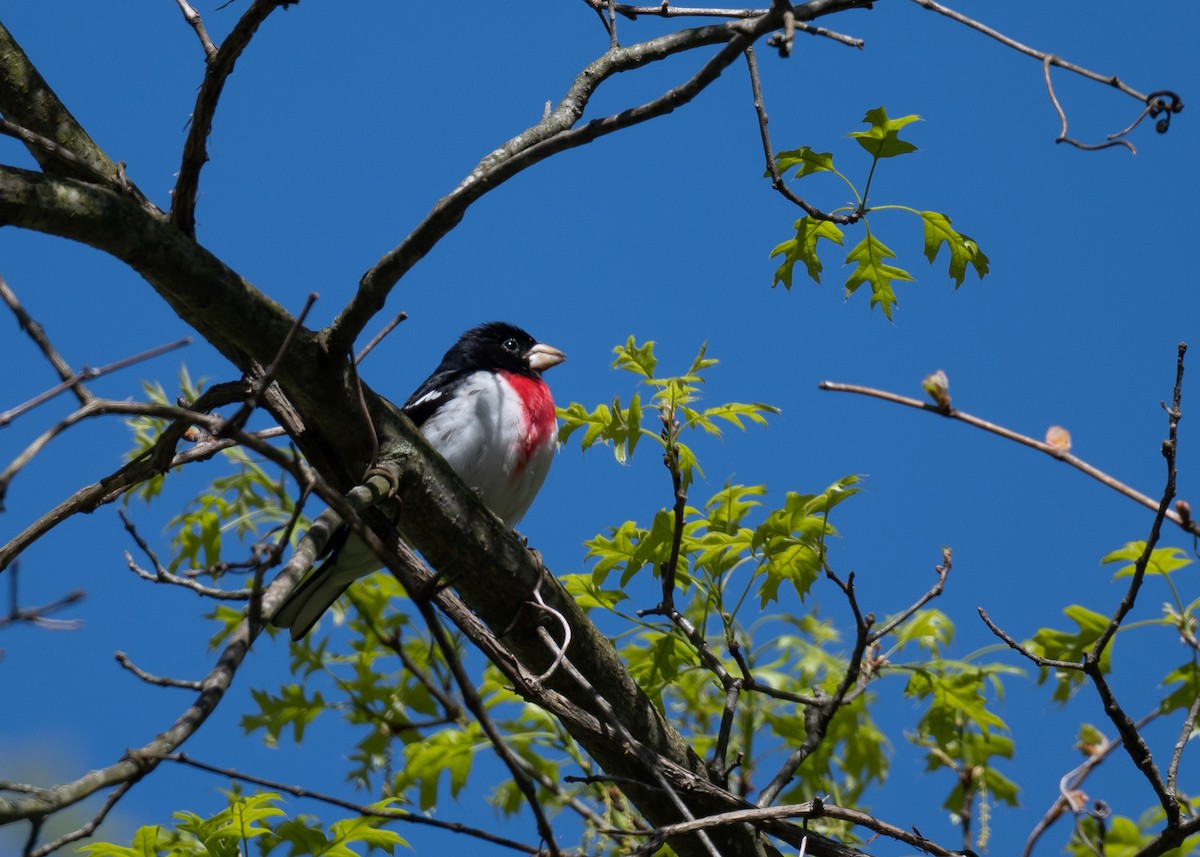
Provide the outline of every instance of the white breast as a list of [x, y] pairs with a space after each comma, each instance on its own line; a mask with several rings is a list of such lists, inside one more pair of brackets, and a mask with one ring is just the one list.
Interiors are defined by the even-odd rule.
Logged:
[[514, 527], [528, 509], [545, 479], [553, 459], [555, 440], [553, 432], [534, 448], [527, 451], [524, 441], [527, 416], [518, 395], [503, 376], [489, 372], [478, 372], [468, 377], [452, 399], [443, 404], [421, 427], [422, 433], [467, 484], [478, 492], [483, 502], [510, 527]]

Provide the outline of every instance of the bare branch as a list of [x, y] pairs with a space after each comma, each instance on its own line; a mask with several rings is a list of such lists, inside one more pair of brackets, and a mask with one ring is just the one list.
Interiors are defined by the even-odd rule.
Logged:
[[932, 599], [938, 597], [942, 594], [947, 579], [952, 567], [952, 550], [948, 547], [942, 547], [943, 563], [935, 567], [938, 578], [935, 584], [923, 595], [918, 600], [884, 624], [870, 633], [867, 643], [874, 643], [889, 633], [906, 620]]
[[1030, 650], [1000, 628], [991, 620], [986, 610], [982, 608], [976, 608], [979, 615], [991, 631], [1013, 649], [1040, 667], [1050, 669], [1083, 671], [1083, 666], [1081, 662], [1066, 661], [1039, 656]]
[[[1114, 739], [1104, 741], [1100, 746], [1087, 749], [1088, 756], [1085, 761], [1060, 779], [1059, 787], [1060, 795], [1048, 809], [1029, 836], [1022, 852], [1022, 857], [1030, 857], [1036, 843], [1047, 830], [1067, 811], [1078, 812], [1076, 805], [1078, 791], [1090, 773], [1109, 757], [1124, 742], [1120, 736]], [[1154, 712], [1138, 721], [1137, 728], [1141, 730], [1159, 716], [1159, 712]]]
[[63, 620], [49, 619], [49, 615], [63, 608], [82, 601], [85, 597], [84, 590], [73, 590], [60, 598], [46, 604], [34, 607], [22, 608], [20, 604], [18, 585], [19, 581], [19, 569], [14, 566], [9, 573], [9, 584], [10, 606], [7, 614], [0, 615], [0, 629], [22, 622], [33, 624], [49, 630], [75, 630], [81, 626], [82, 622], [78, 620]]
[[[878, 398], [963, 422], [1042, 452], [1079, 470], [1117, 492], [1152, 510], [1158, 510], [1159, 502], [1139, 492], [1067, 451], [950, 407], [943, 407], [890, 392], [862, 386], [823, 381], [818, 385], [821, 390], [852, 393]], [[1200, 523], [1190, 518], [1186, 520], [1175, 510], [1168, 510], [1165, 517], [1189, 533], [1200, 536]]]
[[218, 588], [205, 586], [193, 579], [176, 575], [167, 570], [160, 562], [156, 554], [138, 532], [135, 526], [123, 509], [118, 509], [118, 514], [125, 528], [140, 549], [151, 562], [154, 568], [153, 574], [138, 566], [129, 552], [125, 552], [128, 568], [143, 579], [151, 582], [173, 585], [188, 589], [201, 596], [221, 600], [245, 601], [251, 598], [253, 592], [249, 589], [229, 591]]
[[1125, 618], [1133, 608], [1154, 549], [1159, 539], [1162, 525], [1175, 494], [1178, 424], [1182, 416], [1181, 399], [1186, 343], [1178, 345], [1176, 375], [1172, 403], [1169, 407], [1164, 404], [1169, 420], [1168, 439], [1161, 444], [1167, 470], [1166, 485], [1142, 553], [1136, 561], [1128, 588], [1107, 626], [1084, 657], [1084, 669], [1099, 694], [1104, 710], [1122, 737], [1126, 751], [1153, 789], [1165, 814], [1167, 829], [1179, 827], [1182, 808], [1179, 798], [1163, 781], [1151, 753], [1135, 723], [1121, 707], [1101, 667], [1102, 656]]
[[135, 783], [127, 782], [120, 785], [109, 794], [99, 809], [86, 824], [79, 828], [63, 835], [52, 841], [35, 848], [28, 849], [22, 857], [43, 857], [73, 842], [89, 837], [95, 832], [111, 810]]
[[[30, 316], [5, 280], [0, 275], [0, 297], [14, 314], [21, 329], [27, 333], [50, 363], [60, 378], [64, 383], [76, 376], [65, 359], [60, 355], [47, 336], [43, 327]], [[94, 397], [78, 380], [70, 385], [81, 404], [85, 404]], [[13, 411], [7, 411], [0, 415], [0, 427], [15, 418]]]
[[769, 121], [764, 102], [756, 57], [752, 46], [745, 51], [753, 95], [753, 103], [758, 117], [758, 121], [767, 170], [772, 180], [772, 187], [784, 197], [802, 209], [810, 217], [845, 225], [854, 223], [861, 219], [861, 213], [857, 211], [842, 215], [832, 215], [818, 209], [794, 193], [783, 178], [779, 171], [769, 133], [768, 126]]
[[301, 787], [242, 773], [232, 768], [219, 767], [196, 760], [183, 752], [160, 755], [160, 761], [167, 761], [291, 795], [295, 797], [313, 800], [350, 811], [364, 817], [386, 819], [430, 827], [466, 835], [513, 850], [530, 854], [540, 853], [538, 848], [495, 835], [485, 830], [468, 826], [458, 822], [443, 821], [424, 814], [360, 804]]
[[355, 364], [361, 364], [373, 349], [402, 322], [408, 319], [407, 312], [401, 311], [377, 334], [358, 353], [355, 358]]
[[133, 663], [125, 652], [117, 651], [114, 656], [119, 665], [147, 683], [158, 686], [185, 689], [196, 691], [202, 690], [202, 683], [199, 681], [183, 680], [153, 675], [142, 670]]
[[298, 331], [302, 329], [304, 321], [319, 296], [316, 292], [310, 292], [303, 307], [280, 344], [275, 357], [262, 373], [255, 379], [248, 394], [237, 411], [217, 433], [218, 437], [224, 435], [231, 426], [241, 431], [252, 413], [258, 406], [259, 401], [268, 387], [273, 383], [281, 362], [292, 344]]
[[[69, 389], [74, 390], [82, 405], [95, 401], [95, 397], [84, 387], [82, 382], [88, 381], [191, 344], [191, 337], [186, 337], [174, 342], [161, 345], [95, 369], [86, 367], [77, 373], [71, 373], [59, 384], [22, 404], [0, 414], [0, 428], [18, 417]], [[47, 356], [58, 370], [61, 359], [56, 354]], [[0, 280], [0, 289], [4, 286]]]
[[213, 59], [218, 50], [210, 38], [200, 16], [186, 0], [176, 0], [185, 19], [195, 32], [202, 46], [208, 61]]
[[195, 210], [201, 169], [208, 159], [207, 140], [211, 132], [216, 109], [225, 84], [235, 65], [259, 27], [276, 8], [286, 5], [293, 0], [254, 0], [214, 54], [206, 52], [208, 60], [191, 119], [191, 124], [172, 197], [170, 220], [186, 235], [195, 236]]
[[[1111, 135], [1106, 142], [1099, 144], [1084, 144], [1068, 136], [1068, 122], [1066, 114], [1061, 105], [1054, 90], [1050, 70], [1057, 58], [1052, 55], [1047, 55], [1043, 61], [1044, 77], [1048, 95], [1061, 123], [1061, 130], [1055, 142], [1060, 143], [1064, 142], [1084, 150], [1096, 150], [1119, 145], [1125, 146], [1132, 154], [1136, 154], [1136, 149], [1133, 144], [1126, 140], [1119, 138], [1123, 135]], [[1123, 134], [1135, 127], [1149, 109], [1148, 105], [1142, 112], [1139, 117]]]
[[[324, 334], [328, 349], [333, 353], [348, 353], [368, 320], [382, 307], [392, 287], [460, 221], [469, 207], [479, 198], [523, 170], [559, 152], [592, 142], [600, 137], [667, 114], [691, 101], [720, 75], [749, 45], [782, 24], [782, 12], [775, 7], [758, 18], [683, 30], [628, 47], [613, 47], [579, 74], [558, 106], [540, 122], [512, 139], [483, 159], [455, 189], [440, 200], [403, 242], [383, 256], [361, 279], [357, 292]], [[691, 50], [717, 44], [724, 46], [685, 82], [648, 102], [576, 127], [592, 95], [608, 78]], [[865, 0], [812, 0], [795, 9], [796, 21], [807, 21], [843, 10], [870, 5]]]
[[1110, 136], [1106, 143], [1087, 146], [1067, 137], [1067, 119], [1054, 93], [1050, 80], [1050, 66], [1057, 66], [1093, 81], [1110, 86], [1144, 104], [1151, 115], [1165, 114], [1164, 119], [1156, 128], [1161, 134], [1169, 128], [1169, 116], [1182, 110], [1183, 105], [1178, 96], [1170, 92], [1162, 91], [1146, 94], [1133, 89], [1127, 85], [1116, 75], [1102, 75], [1062, 59], [1052, 54], [1034, 49], [1003, 34], [998, 31], [932, 0], [912, 0], [919, 6], [943, 15], [980, 32], [1012, 49], [1042, 62], [1049, 96], [1062, 124], [1062, 130], [1055, 142], [1066, 142], [1082, 149], [1099, 149], [1117, 145], [1125, 145], [1133, 152], [1137, 152], [1131, 144], [1119, 138], [1130, 132], [1140, 121], [1141, 117], [1124, 130]]
[[615, 837], [652, 836], [657, 840], [672, 836], [728, 825], [765, 822], [793, 818], [817, 819], [825, 817], [843, 820], [869, 829], [937, 857], [956, 857], [962, 852], [943, 847], [919, 835], [888, 824], [859, 811], [843, 808], [817, 799], [805, 803], [740, 809], [707, 816], [701, 819], [663, 826], [650, 831], [628, 831], [616, 829], [606, 829], [602, 832]]
[[854, 616], [856, 632], [854, 647], [848, 658], [848, 668], [831, 695], [817, 688], [814, 693], [816, 702], [805, 709], [805, 736], [799, 747], [792, 751], [772, 780], [760, 793], [756, 804], [761, 807], [769, 805], [790, 782], [799, 766], [812, 754], [826, 737], [832, 719], [848, 700], [848, 696], [859, 680], [862, 670], [862, 664], [868, 645], [872, 642], [870, 630], [876, 620], [873, 613], [862, 614], [855, 593], [853, 571], [844, 582], [826, 564], [825, 575], [841, 589]]
[[132, 192], [144, 205], [150, 205], [127, 179], [122, 165], [118, 164], [115, 176], [50, 139], [6, 119], [0, 118], [0, 134], [20, 140], [32, 151], [39, 151], [44, 153], [46, 161], [56, 163], [68, 168], [70, 172], [119, 192]]

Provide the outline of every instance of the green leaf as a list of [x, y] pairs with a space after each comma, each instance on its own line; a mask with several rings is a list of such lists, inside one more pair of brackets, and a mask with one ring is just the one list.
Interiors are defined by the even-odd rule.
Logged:
[[[1047, 658], [1075, 663], [1080, 661], [1108, 626], [1108, 617], [1078, 605], [1071, 605], [1062, 612], [1076, 624], [1078, 630], [1072, 632], [1048, 628], [1039, 628], [1031, 641], [1026, 642], [1026, 647], [1035, 654]], [[1053, 698], [1056, 702], [1065, 703], [1086, 678], [1081, 670], [1065, 669], [1054, 673], [1057, 685]], [[1106, 647], [1101, 657], [1100, 665], [1102, 672], [1108, 672], [1110, 668], [1112, 645]], [[1043, 684], [1050, 673], [1049, 668], [1042, 668], [1037, 683]]]
[[908, 696], [930, 699], [930, 708], [921, 721], [922, 731], [932, 735], [943, 750], [964, 762], [974, 761], [966, 755], [968, 750], [979, 749], [954, 743], [963, 739], [962, 726], [968, 723], [978, 728], [983, 736], [991, 740], [990, 731], [993, 727], [1007, 731], [1004, 721], [986, 708], [986, 699], [982, 693], [984, 671], [980, 669], [958, 669], [938, 670], [936, 662], [931, 665], [914, 667], [905, 691]]
[[832, 222], [806, 216], [795, 222], [796, 237], [776, 246], [771, 252], [771, 258], [781, 254], [785, 257], [773, 276], [772, 288], [781, 283], [790, 291], [792, 287], [793, 269], [797, 262], [803, 263], [810, 278], [819, 284], [823, 265], [818, 254], [818, 241], [823, 238], [842, 246], [844, 242], [842, 230]]
[[681, 671], [695, 664], [696, 654], [686, 642], [672, 633], [649, 632], [640, 636], [644, 645], [629, 649], [627, 664], [630, 674], [652, 699], [659, 699], [665, 687], [677, 679]]
[[1166, 675], [1162, 683], [1166, 685], [1180, 684], [1159, 702], [1159, 712], [1165, 714], [1178, 710], [1187, 710], [1193, 704], [1200, 692], [1200, 665], [1188, 662], [1183, 664]]
[[799, 179], [821, 171], [834, 171], [832, 152], [818, 153], [806, 145], [799, 148], [777, 153], [775, 157], [776, 166], [781, 176], [794, 167], [800, 167], [795, 177]]
[[[1172, 547], [1170, 548], [1157, 548], [1152, 551], [1146, 566], [1146, 574], [1157, 575], [1167, 575], [1176, 570], [1194, 562], [1182, 549]], [[1101, 564], [1111, 564], [1121, 562], [1130, 563], [1118, 569], [1114, 574], [1115, 579], [1134, 575], [1136, 562], [1140, 559], [1145, 550], [1146, 545], [1145, 541], [1134, 541], [1128, 543], [1118, 550], [1111, 552], [1101, 559]]]
[[437, 805], [439, 782], [442, 774], [449, 771], [451, 795], [456, 797], [465, 785], [471, 770], [475, 751], [486, 744], [482, 739], [481, 727], [474, 721], [463, 728], [450, 727], [427, 736], [421, 741], [409, 744], [405, 749], [405, 763], [402, 771], [397, 777], [397, 791], [403, 792], [410, 785], [417, 785], [419, 789], [419, 802], [422, 810], [428, 810]]
[[301, 743], [305, 727], [314, 720], [325, 710], [326, 704], [319, 691], [315, 692], [311, 699], [305, 697], [303, 686], [296, 684], [290, 684], [282, 688], [279, 696], [274, 696], [263, 690], [251, 689], [252, 696], [259, 707], [259, 713], [243, 715], [240, 726], [248, 734], [260, 728], [267, 732], [266, 743], [272, 747], [276, 744], [283, 729], [290, 725], [293, 730], [294, 742]]
[[636, 344], [634, 336], [630, 335], [624, 346], [617, 346], [613, 349], [615, 356], [613, 367], [649, 378], [653, 378], [657, 363], [654, 353], [654, 341], [648, 341], [640, 346]]
[[641, 425], [642, 413], [639, 395], [635, 394], [628, 409], [622, 408], [619, 398], [613, 398], [612, 406], [600, 405], [590, 412], [581, 403], [572, 403], [565, 409], [560, 408], [557, 413], [562, 422], [559, 432], [559, 443], [566, 443], [576, 431], [583, 429], [584, 433], [581, 442], [581, 449], [585, 451], [597, 443], [612, 444], [614, 455], [619, 463], [625, 464], [632, 455], [643, 432]]
[[937, 656], [941, 649], [948, 646], [952, 642], [955, 628], [953, 623], [943, 612], [933, 609], [919, 610], [910, 619], [899, 626], [894, 633], [899, 646], [915, 641], [919, 647], [927, 651], [932, 655]]
[[407, 842], [395, 832], [378, 828], [383, 820], [360, 817], [356, 817], [335, 822], [330, 829], [333, 836], [329, 847], [323, 853], [322, 857], [359, 857], [358, 853], [347, 846], [352, 843], [363, 843], [373, 850], [380, 849], [394, 855], [396, 845], [407, 846]]
[[161, 848], [168, 847], [172, 838], [169, 832], [158, 826], [142, 826], [135, 833], [131, 847], [122, 846], [108, 842], [94, 842], [77, 847], [77, 852], [85, 854], [89, 857], [157, 857]]
[[825, 537], [837, 534], [827, 520], [829, 510], [858, 491], [856, 476], [848, 476], [832, 485], [819, 495], [802, 495], [792, 492], [787, 495], [783, 508], [774, 511], [755, 529], [751, 542], [751, 549], [760, 562], [759, 573], [765, 575], [759, 594], [762, 606], [777, 599], [779, 586], [784, 582], [791, 582], [802, 599], [816, 580], [822, 570]]
[[909, 124], [920, 119], [918, 115], [909, 115], [893, 120], [889, 119], [883, 106], [867, 111], [862, 121], [871, 127], [866, 131], [851, 132], [848, 136], [854, 139], [875, 159], [888, 158], [913, 152], [917, 150], [916, 146], [899, 138], [898, 132]]
[[570, 574], [560, 576], [559, 581], [582, 609], [587, 610], [598, 607], [612, 611], [616, 604], [629, 598], [622, 590], [605, 590], [601, 588], [593, 574]]
[[892, 319], [892, 309], [897, 300], [891, 285], [894, 280], [911, 281], [915, 278], [902, 269], [886, 264], [886, 259], [895, 258], [895, 254], [869, 231], [863, 239], [846, 257], [846, 263], [855, 262], [857, 267], [845, 284], [845, 290], [847, 297], [854, 293], [863, 283], [870, 283], [872, 292], [871, 306], [880, 305], [887, 319]]
[[729, 533], [735, 533], [748, 513], [761, 505], [760, 501], [751, 498], [765, 496], [766, 486], [731, 485], [727, 483], [722, 489], [711, 497], [705, 508], [711, 530]]
[[943, 243], [949, 248], [950, 259], [949, 266], [949, 275], [955, 282], [956, 288], [962, 285], [968, 263], [972, 266], [980, 279], [989, 273], [989, 260], [975, 241], [968, 236], [953, 229], [950, 218], [938, 212], [924, 211], [919, 213], [922, 218], [924, 234], [924, 253], [930, 264], [934, 263]]

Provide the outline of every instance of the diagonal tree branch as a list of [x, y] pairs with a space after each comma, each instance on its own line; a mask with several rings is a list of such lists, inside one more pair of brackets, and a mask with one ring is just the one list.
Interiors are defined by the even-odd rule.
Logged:
[[[209, 51], [212, 42], [205, 43], [206, 61], [205, 74], [198, 93], [172, 199], [170, 214], [171, 221], [186, 235], [195, 235], [195, 211], [201, 170], [208, 159], [207, 141], [212, 129], [215, 114], [225, 83], [259, 27], [276, 8], [287, 5], [296, 0], [254, 0], [218, 49]], [[185, 16], [191, 24], [194, 20], [188, 16], [189, 5], [182, 4]], [[207, 38], [207, 33], [202, 33], [202, 44]]]
[[[1032, 448], [1073, 467], [1146, 508], [1157, 511], [1160, 502], [1123, 483], [1080, 458], [1060, 448], [948, 406], [941, 406], [898, 394], [865, 386], [823, 381], [818, 385], [821, 390], [852, 393], [881, 399], [957, 420]], [[1190, 518], [1185, 519], [1177, 510], [1168, 510], [1164, 517], [1194, 535], [1200, 535], [1200, 523]]]
[[109, 185], [125, 185], [122, 171], [95, 143], [50, 87], [4, 25], [0, 22], [0, 112], [11, 122], [71, 153], [72, 159], [57, 157], [56, 151], [26, 140], [30, 153], [43, 169], [67, 177], [91, 181], [98, 176], [105, 177]]
[[[387, 253], [362, 277], [357, 292], [326, 332], [326, 343], [331, 353], [347, 353], [372, 316], [381, 309], [393, 286], [455, 226], [474, 202], [523, 170], [555, 154], [591, 142], [603, 136], [667, 114], [693, 100], [758, 39], [783, 24], [784, 9], [774, 6], [757, 18], [683, 30], [627, 47], [614, 46], [578, 74], [560, 103], [537, 124], [513, 138], [483, 159], [455, 189], [441, 199], [402, 243]], [[631, 71], [691, 50], [714, 45], [723, 45], [716, 55], [707, 60], [688, 80], [648, 102], [576, 127], [596, 89], [616, 74]], [[792, 9], [796, 21], [807, 21], [849, 9], [870, 6], [868, 0], [811, 0]]]

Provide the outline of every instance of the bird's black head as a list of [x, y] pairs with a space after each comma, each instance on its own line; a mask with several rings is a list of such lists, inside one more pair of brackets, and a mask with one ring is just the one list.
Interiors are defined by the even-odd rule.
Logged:
[[563, 361], [565, 357], [561, 351], [538, 341], [520, 327], [504, 322], [489, 322], [466, 331], [444, 357], [442, 366], [451, 366], [460, 370], [472, 370], [479, 369], [500, 370], [538, 377], [541, 372]]

